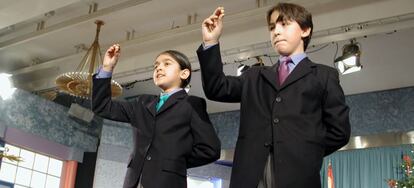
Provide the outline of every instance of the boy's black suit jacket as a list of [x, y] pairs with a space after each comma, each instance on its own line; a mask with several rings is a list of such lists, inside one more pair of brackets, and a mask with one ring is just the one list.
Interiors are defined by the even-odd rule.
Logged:
[[240, 77], [224, 76], [219, 44], [205, 50], [201, 45], [197, 52], [201, 67], [202, 78], [204, 91], [208, 99], [223, 102], [241, 102], [239, 133], [236, 146], [230, 186], [232, 188], [256, 188], [259, 181], [263, 176], [264, 167], [269, 153], [269, 149], [273, 149], [276, 188], [321, 188], [319, 174], [324, 156], [329, 155], [348, 143], [350, 135], [349, 109], [345, 103], [344, 93], [339, 83], [338, 72], [333, 68], [311, 62], [308, 58], [303, 59], [290, 74], [282, 86], [278, 82], [278, 63], [273, 66], [252, 67]]
[[134, 148], [129, 160], [127, 172], [124, 183], [124, 188], [136, 188], [140, 180], [145, 188], [163, 188], [167, 187], [176, 188], [186, 188], [186, 172], [187, 168], [195, 167], [207, 164], [217, 160], [220, 156], [220, 142], [210, 121], [206, 109], [206, 103], [204, 99], [194, 96], [190, 96], [183, 90], [171, 95], [158, 112], [156, 112], [156, 105], [160, 96], [150, 95], [142, 95], [132, 102], [116, 101], [111, 100], [111, 90], [110, 86], [111, 78], [104, 78], [96, 79], [94, 76], [93, 83], [93, 92], [92, 101], [93, 111], [100, 116], [112, 120], [131, 123], [133, 131]]

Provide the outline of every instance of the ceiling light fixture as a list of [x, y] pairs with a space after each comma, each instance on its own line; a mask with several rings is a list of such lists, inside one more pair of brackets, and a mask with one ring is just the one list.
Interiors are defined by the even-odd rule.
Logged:
[[[56, 84], [58, 89], [63, 92], [75, 96], [87, 99], [91, 99], [92, 87], [92, 78], [93, 74], [97, 71], [98, 67], [102, 65], [102, 56], [99, 43], [99, 37], [100, 29], [104, 22], [97, 19], [96, 23], [97, 27], [96, 32], [95, 39], [93, 43], [83, 58], [75, 71], [76, 72], [68, 72], [61, 75], [56, 78]], [[114, 97], [120, 96], [122, 93], [122, 86], [112, 79], [111, 84], [111, 96]]]
[[337, 68], [342, 75], [353, 73], [361, 70], [362, 69], [362, 65], [360, 63], [360, 57], [361, 53], [359, 43], [356, 42], [355, 39], [352, 39], [349, 44], [344, 45], [343, 50], [342, 56], [339, 57], [334, 60], [335, 67]]
[[1, 73], [0, 74], [0, 97], [4, 100], [6, 100], [11, 98], [16, 89], [16, 88], [13, 87], [12, 81], [10, 77], [12, 76], [11, 74]]
[[257, 61], [258, 62], [252, 65], [253, 66], [264, 66], [265, 65], [262, 58], [260, 56], [256, 56], [254, 57]]
[[237, 69], [237, 74], [235, 75], [240, 76], [243, 74], [243, 73], [249, 69], [249, 66], [244, 64], [240, 64]]

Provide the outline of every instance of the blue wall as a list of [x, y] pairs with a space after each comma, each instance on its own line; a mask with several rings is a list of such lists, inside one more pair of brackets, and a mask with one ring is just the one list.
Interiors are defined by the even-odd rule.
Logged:
[[122, 187], [127, 168], [127, 161], [132, 150], [133, 146], [132, 130], [131, 129], [130, 124], [117, 122], [108, 120], [105, 119], [103, 122], [100, 145], [99, 145], [94, 178], [94, 187], [105, 188]]
[[[49, 140], [49, 141], [63, 145], [75, 150], [80, 151], [96, 152], [101, 129], [102, 120], [99, 118], [95, 118], [92, 123], [85, 123], [68, 116], [68, 108], [25, 91], [17, 89], [12, 98], [8, 100], [0, 100], [0, 131], [7, 131], [7, 127], [15, 128], [21, 131]], [[0, 137], [5, 136], [0, 134]]]
[[[406, 132], [414, 129], [414, 87], [405, 88], [360, 94], [346, 96], [346, 102], [350, 108], [350, 116], [352, 136], [358, 136], [383, 133], [392, 132]], [[214, 125], [222, 142], [223, 149], [227, 149], [234, 148], [238, 134], [239, 121], [240, 115], [239, 111], [227, 112], [210, 114], [210, 118]]]
[[347, 96], [346, 101], [350, 108], [350, 119], [352, 127], [352, 135], [357, 136], [374, 134], [392, 132], [406, 132], [414, 129], [414, 87], [408, 87], [410, 88], [405, 88], [376, 92]]

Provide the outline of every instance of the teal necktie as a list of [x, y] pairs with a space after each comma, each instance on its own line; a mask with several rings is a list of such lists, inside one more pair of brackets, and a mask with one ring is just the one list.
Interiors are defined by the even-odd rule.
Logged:
[[156, 111], [158, 112], [167, 100], [169, 97], [169, 95], [163, 95], [162, 97], [161, 95], [159, 101], [156, 106]]

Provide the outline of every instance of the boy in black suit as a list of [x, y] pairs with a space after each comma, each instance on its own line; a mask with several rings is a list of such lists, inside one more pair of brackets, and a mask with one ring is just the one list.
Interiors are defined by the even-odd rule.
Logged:
[[110, 85], [112, 72], [116, 65], [120, 54], [120, 46], [116, 43], [106, 51], [102, 67], [93, 80], [93, 111], [100, 116], [112, 120], [131, 123], [133, 130], [134, 148], [128, 163], [128, 168], [123, 187], [128, 188], [163, 188], [167, 187], [176, 188], [186, 188], [186, 169], [211, 163], [220, 157], [220, 142], [206, 112], [206, 103], [204, 99], [188, 95], [184, 89], [189, 84], [191, 76], [191, 64], [185, 55], [177, 51], [169, 50], [158, 55], [154, 64], [153, 79], [155, 84], [162, 89], [161, 95], [141, 95], [135, 101], [129, 102], [115, 101], [111, 100], [111, 90]]
[[224, 76], [219, 45], [219, 40], [223, 26], [224, 8], [218, 7], [213, 14], [202, 22], [203, 45], [197, 51], [201, 67], [203, 86], [206, 95], [209, 99], [222, 102], [241, 102], [240, 117], [240, 128], [236, 146], [230, 188], [317, 188], [321, 187], [319, 172], [322, 164], [323, 158], [347, 144], [350, 136], [349, 109], [345, 102], [344, 93], [339, 83], [338, 72], [333, 68], [324, 65], [313, 63], [307, 56], [305, 52], [311, 38], [313, 26], [311, 14], [304, 8], [298, 5], [286, 3], [280, 3], [268, 11], [267, 20], [271, 42], [276, 52], [280, 55], [278, 63], [273, 66], [252, 67], [239, 77]]

